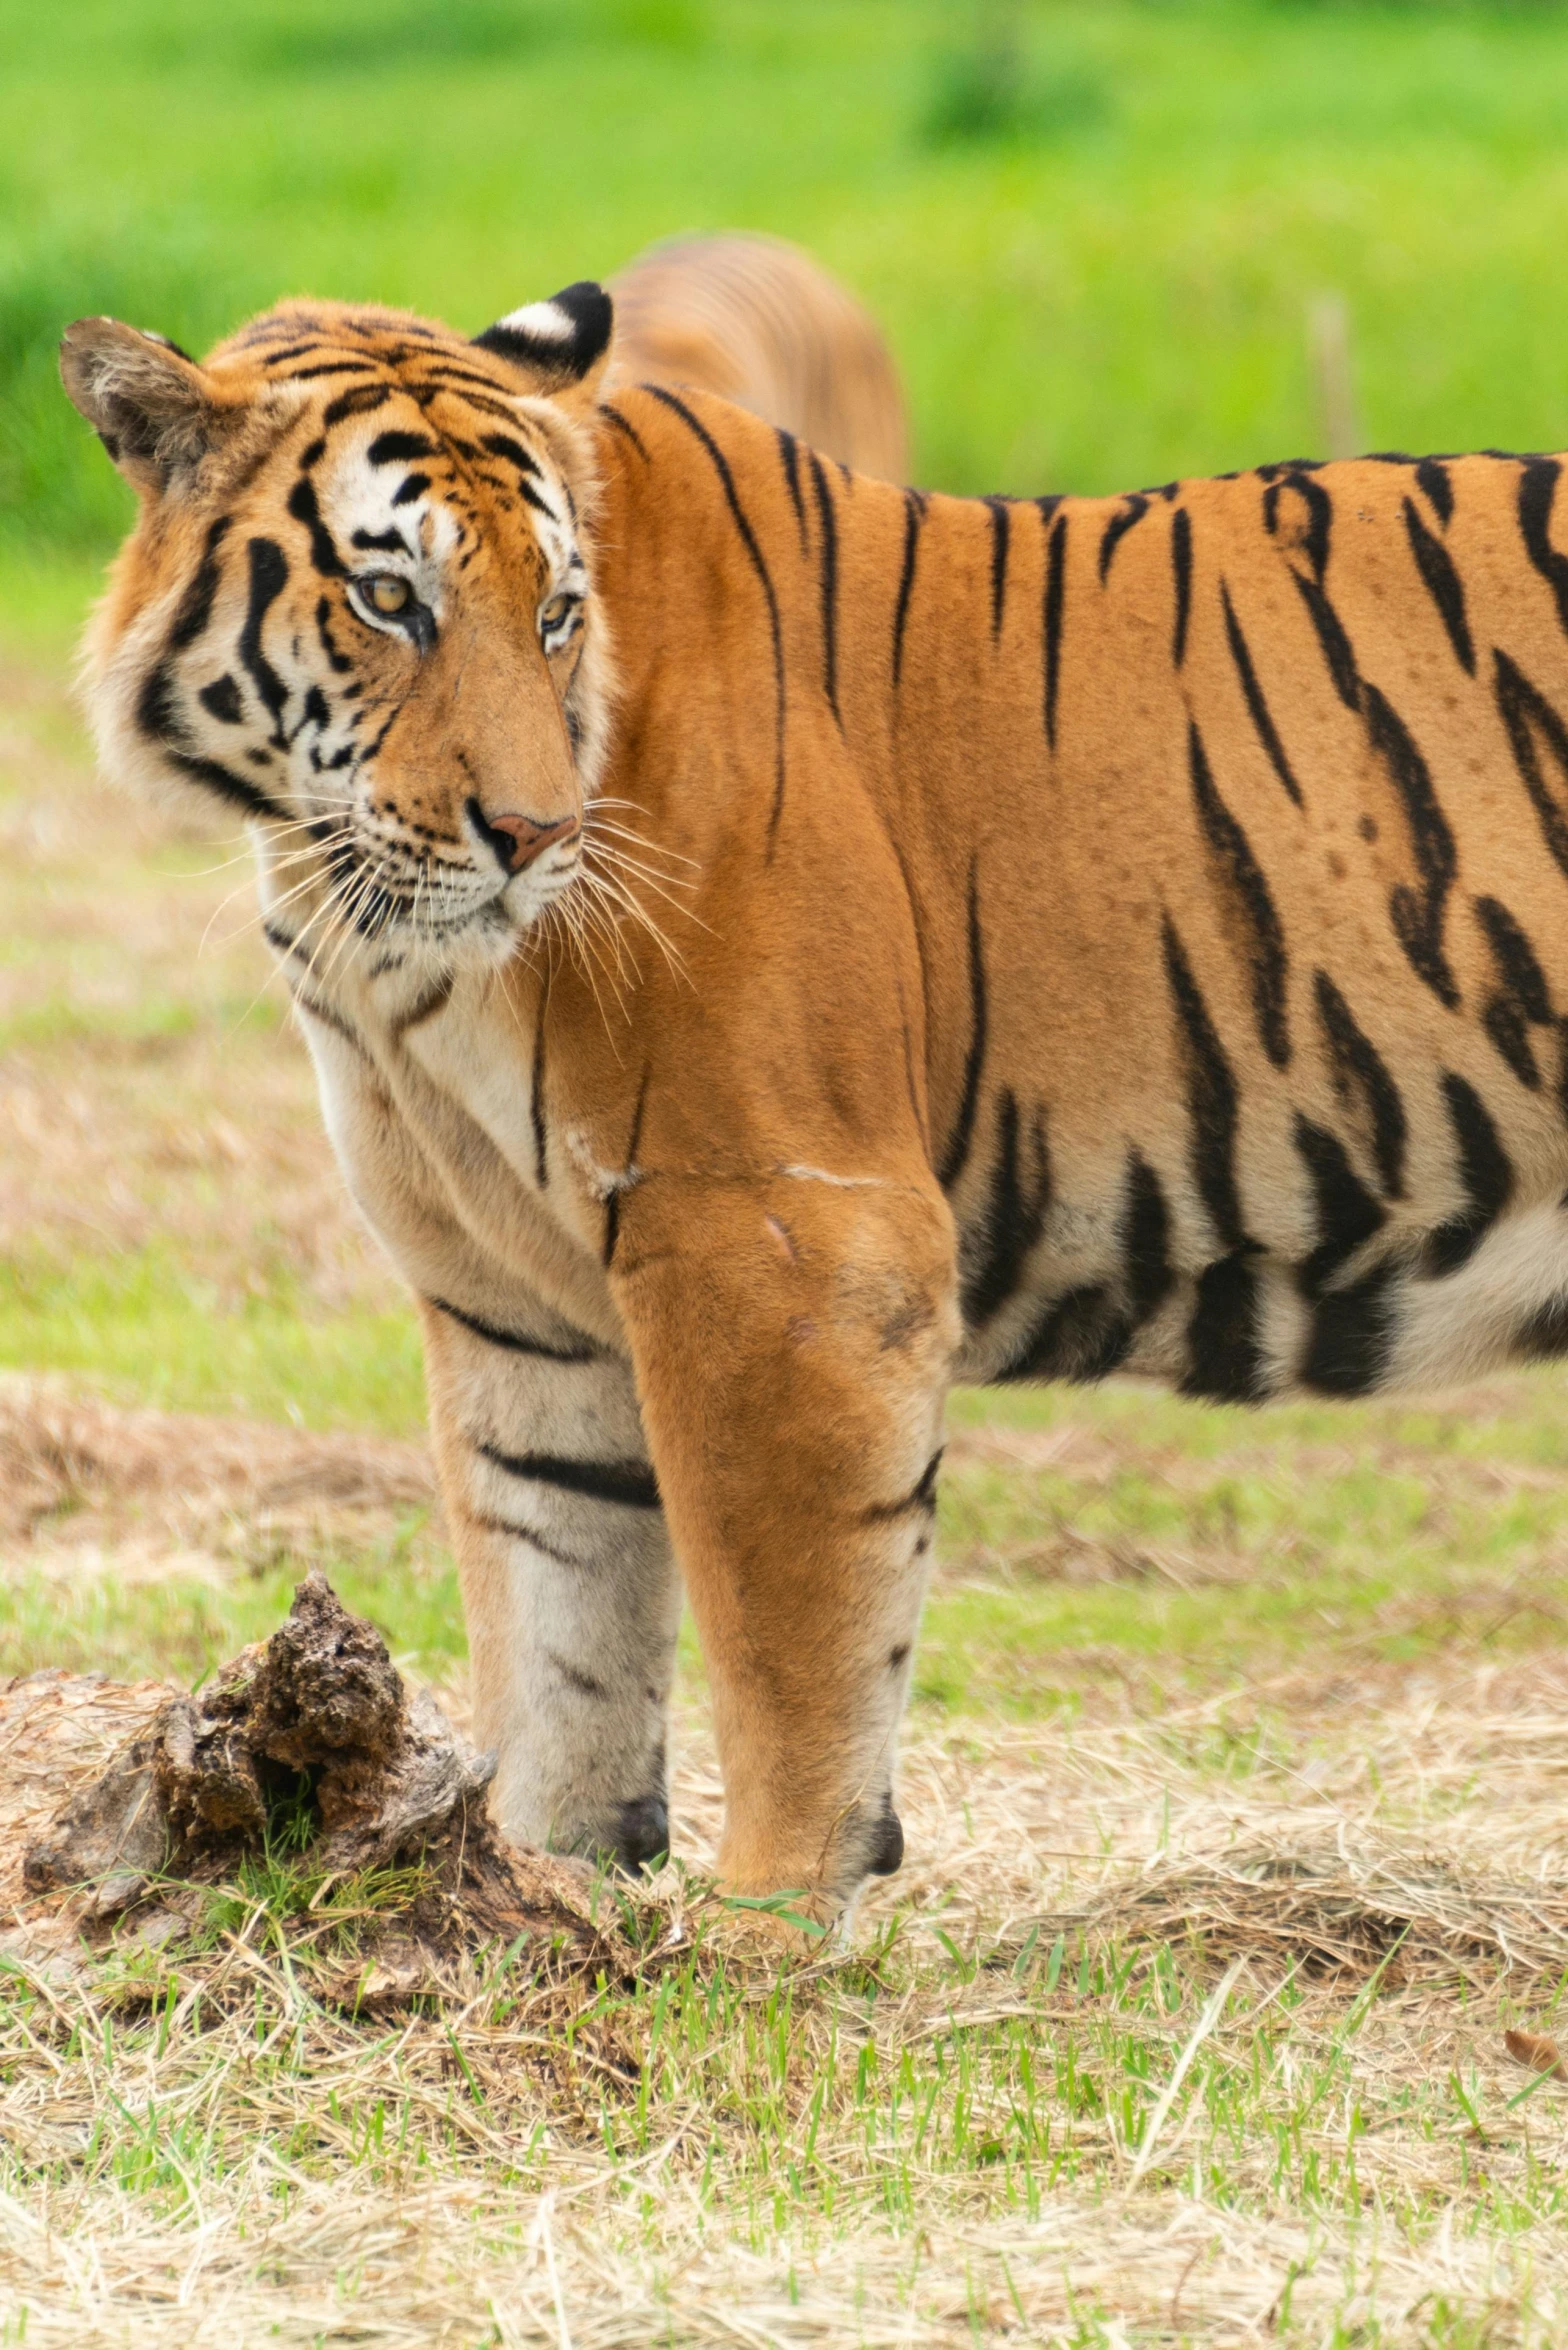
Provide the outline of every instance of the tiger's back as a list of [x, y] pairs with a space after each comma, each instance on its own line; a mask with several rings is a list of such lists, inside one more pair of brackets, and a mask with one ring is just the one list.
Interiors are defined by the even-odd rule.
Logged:
[[[792, 694], [814, 673], [826, 747], [798, 752], [792, 773], [846, 753], [896, 836], [925, 968], [933, 1165], [958, 1222], [964, 1377], [1092, 1377], [1126, 1367], [1223, 1399], [1433, 1383], [1568, 1345], [1568, 941], [1568, 728], [1568, 562], [1551, 535], [1558, 460], [1494, 457], [1285, 465], [1113, 500], [960, 500], [884, 491], [732, 424], [719, 438], [770, 565]], [[643, 431], [667, 443], [671, 424], [628, 395]]]

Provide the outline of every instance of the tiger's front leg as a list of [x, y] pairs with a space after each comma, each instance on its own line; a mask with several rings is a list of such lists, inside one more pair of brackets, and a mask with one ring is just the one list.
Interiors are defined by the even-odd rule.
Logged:
[[709, 1672], [726, 1802], [720, 1878], [735, 1893], [803, 1893], [822, 1919], [839, 1910], [865, 1876], [898, 1867], [903, 1836], [892, 1802], [892, 1772], [928, 1565], [944, 1399], [958, 1333], [952, 1222], [936, 1183], [800, 1167], [744, 1184], [652, 1176], [625, 1196], [611, 1286], [629, 1331], [653, 1460]]
[[631, 1869], [667, 1850], [666, 1720], [680, 1605], [679, 1585], [627, 1364], [540, 1312], [526, 1329], [514, 1311], [503, 1328], [474, 1315], [426, 1304], [422, 1309], [432, 1429], [451, 1536], [458, 1559], [469, 1639], [476, 1737], [498, 1756], [495, 1809], [506, 1832], [525, 1844], [613, 1857]]

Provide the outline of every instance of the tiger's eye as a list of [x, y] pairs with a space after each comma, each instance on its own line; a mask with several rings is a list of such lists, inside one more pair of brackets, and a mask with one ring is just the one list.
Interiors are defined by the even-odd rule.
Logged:
[[552, 633], [564, 625], [574, 611], [577, 599], [569, 593], [562, 593], [551, 597], [540, 609], [539, 619], [541, 629], [545, 634]]
[[393, 574], [380, 574], [371, 576], [364, 584], [364, 592], [373, 609], [383, 616], [394, 616], [406, 610], [412, 600], [412, 591], [408, 580]]

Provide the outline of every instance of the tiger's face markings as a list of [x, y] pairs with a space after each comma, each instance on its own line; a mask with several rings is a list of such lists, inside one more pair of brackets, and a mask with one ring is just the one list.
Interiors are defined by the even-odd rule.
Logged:
[[474, 345], [393, 313], [295, 305], [258, 320], [200, 366], [161, 340], [106, 320], [79, 322], [63, 345], [65, 387], [142, 497], [142, 515], [95, 631], [96, 721], [104, 760], [139, 782], [187, 787], [233, 806], [257, 827], [270, 913], [313, 956], [331, 937], [336, 958], [388, 947], [441, 963], [502, 960], [570, 886], [582, 865], [585, 807], [605, 751], [610, 683], [608, 644], [591, 588], [593, 473], [583, 426], [608, 343], [609, 303], [596, 289], [577, 288], [502, 322]]

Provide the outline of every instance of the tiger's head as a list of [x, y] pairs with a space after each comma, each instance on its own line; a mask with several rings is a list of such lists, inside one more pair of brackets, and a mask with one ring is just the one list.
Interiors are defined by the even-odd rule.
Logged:
[[433, 323], [381, 308], [291, 302], [255, 320], [199, 364], [163, 338], [105, 318], [77, 321], [61, 346], [64, 387], [140, 497], [140, 514], [89, 636], [86, 673], [99, 752], [110, 773], [226, 803], [257, 828], [270, 901], [292, 894], [302, 928], [384, 953], [387, 941], [439, 963], [497, 962], [569, 887], [583, 862], [585, 813], [606, 751], [611, 654], [592, 590], [592, 407], [611, 341], [612, 305], [599, 286], [581, 283], [504, 318], [472, 343]]

